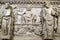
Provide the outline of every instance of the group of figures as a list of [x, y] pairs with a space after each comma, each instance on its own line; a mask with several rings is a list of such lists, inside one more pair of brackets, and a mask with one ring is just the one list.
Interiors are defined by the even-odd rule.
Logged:
[[[10, 33], [14, 29], [13, 33], [14, 32], [14, 35], [16, 36], [16, 35], [19, 36], [19, 35], [22, 36], [22, 35], [24, 36], [25, 35], [27, 36], [28, 35], [28, 36], [43, 36], [44, 39], [53, 39], [56, 33], [57, 34], [56, 36], [60, 36], [60, 31], [59, 31], [60, 30], [60, 21], [59, 20], [60, 20], [60, 14], [59, 14], [60, 12], [58, 11], [58, 8], [53, 8], [53, 5], [50, 5], [48, 3], [43, 5], [43, 7], [41, 9], [43, 9], [40, 11], [39, 15], [34, 14], [31, 11], [30, 7], [27, 7], [27, 11], [24, 12], [20, 12], [19, 13], [17, 12], [16, 14], [15, 11], [13, 11], [15, 8], [12, 8], [9, 6], [9, 4], [6, 4], [6, 6], [8, 6], [7, 8], [5, 8], [6, 11], [5, 12], [7, 12], [7, 13], [1, 12], [4, 13], [5, 15], [2, 16], [3, 19], [2, 21], [2, 28], [3, 30], [2, 30], [5, 37], [5, 35], [9, 35]], [[17, 15], [21, 18], [19, 18], [20, 20], [17, 19], [16, 17], [17, 17]], [[16, 18], [19, 23], [16, 23]], [[9, 17], [12, 14], [12, 17]], [[13, 15], [13, 14], [15, 14]], [[10, 14], [9, 14], [10, 13]], [[20, 23], [20, 24], [19, 24]]]

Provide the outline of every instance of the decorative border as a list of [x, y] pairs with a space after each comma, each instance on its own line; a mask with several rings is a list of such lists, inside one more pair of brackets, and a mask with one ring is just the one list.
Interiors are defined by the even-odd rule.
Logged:
[[[45, 2], [40, 1], [42, 2], [19, 2], [21, 1], [17, 2], [11, 1], [13, 2], [9, 1], [11, 2], [7, 1], [5, 2], [0, 2], [0, 4], [10, 3], [11, 4], [43, 4], [47, 2], [45, 0]], [[60, 1], [47, 1], [48, 2], [52, 5], [56, 5], [55, 4], [59, 5], [60, 3]]]

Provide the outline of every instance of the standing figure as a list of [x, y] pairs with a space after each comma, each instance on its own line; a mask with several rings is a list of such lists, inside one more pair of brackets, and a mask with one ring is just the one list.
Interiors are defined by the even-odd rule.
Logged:
[[[56, 33], [59, 35], [55, 35], [59, 37], [60, 37], [60, 10], [59, 12], [58, 9], [59, 8], [55, 8], [54, 10], [56, 13], [52, 13], [53, 16], [57, 17], [57, 22], [58, 20], [57, 25], [56, 29], [55, 27]], [[57, 9], [56, 11], [55, 9], [56, 9]]]
[[[2, 19], [3, 13], [2, 12], [2, 8], [0, 8], [0, 40], [2, 40], [1, 36], [2, 38]], [[0, 6], [1, 6], [1, 5], [0, 4]]]
[[[2, 29], [4, 33], [3, 34], [4, 36], [8, 35], [7, 32], [8, 34], [7, 30], [11, 31], [9, 30], [11, 28], [9, 27], [9, 29], [6, 29], [8, 26], [9, 25], [6, 26], [8, 19], [7, 17], [11, 16], [10, 15], [10, 9], [8, 8], [8, 4], [7, 2], [4, 10], [3, 13], [3, 18], [2, 22], [3, 20], [2, 25]], [[7, 20], [7, 21], [6, 22], [6, 20]]]
[[32, 17], [33, 15], [32, 14], [30, 5], [28, 5], [27, 10], [24, 14], [23, 16], [25, 17], [26, 23], [31, 24], [32, 22]]
[[48, 39], [53, 40], [53, 16], [51, 14], [52, 10], [52, 6], [51, 6], [47, 3], [48, 4], [44, 4], [43, 13], [44, 22], [43, 27], [44, 39]]
[[3, 14], [5, 15], [4, 16], [12, 18], [10, 20], [10, 25], [8, 30], [9, 34], [9, 39], [12, 40], [13, 40], [14, 30], [14, 23], [15, 19], [14, 21], [15, 17], [14, 19], [15, 16], [14, 15], [12, 6], [8, 3], [6, 3], [6, 7], [4, 12], [7, 12]]
[[[58, 21], [58, 16], [57, 15], [58, 15], [56, 11], [57, 11], [57, 10], [56, 6], [54, 9], [53, 7], [53, 10], [51, 14], [53, 16], [54, 24], [53, 22], [54, 26], [54, 34], [57, 33]], [[54, 15], [55, 13], [56, 15]]]

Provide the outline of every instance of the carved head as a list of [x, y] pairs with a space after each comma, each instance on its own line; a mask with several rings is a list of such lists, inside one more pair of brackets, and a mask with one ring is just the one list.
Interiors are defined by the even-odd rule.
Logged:
[[31, 5], [27, 5], [27, 11], [31, 11]]
[[7, 8], [11, 5], [8, 3], [6, 3], [5, 6]]

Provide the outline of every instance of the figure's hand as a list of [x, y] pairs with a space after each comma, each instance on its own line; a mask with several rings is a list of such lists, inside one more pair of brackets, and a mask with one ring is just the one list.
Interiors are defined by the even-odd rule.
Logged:
[[57, 32], [57, 28], [54, 29], [55, 33]]
[[43, 20], [46, 21], [46, 17], [43, 17]]
[[41, 30], [41, 35], [45, 35], [44, 34]]

